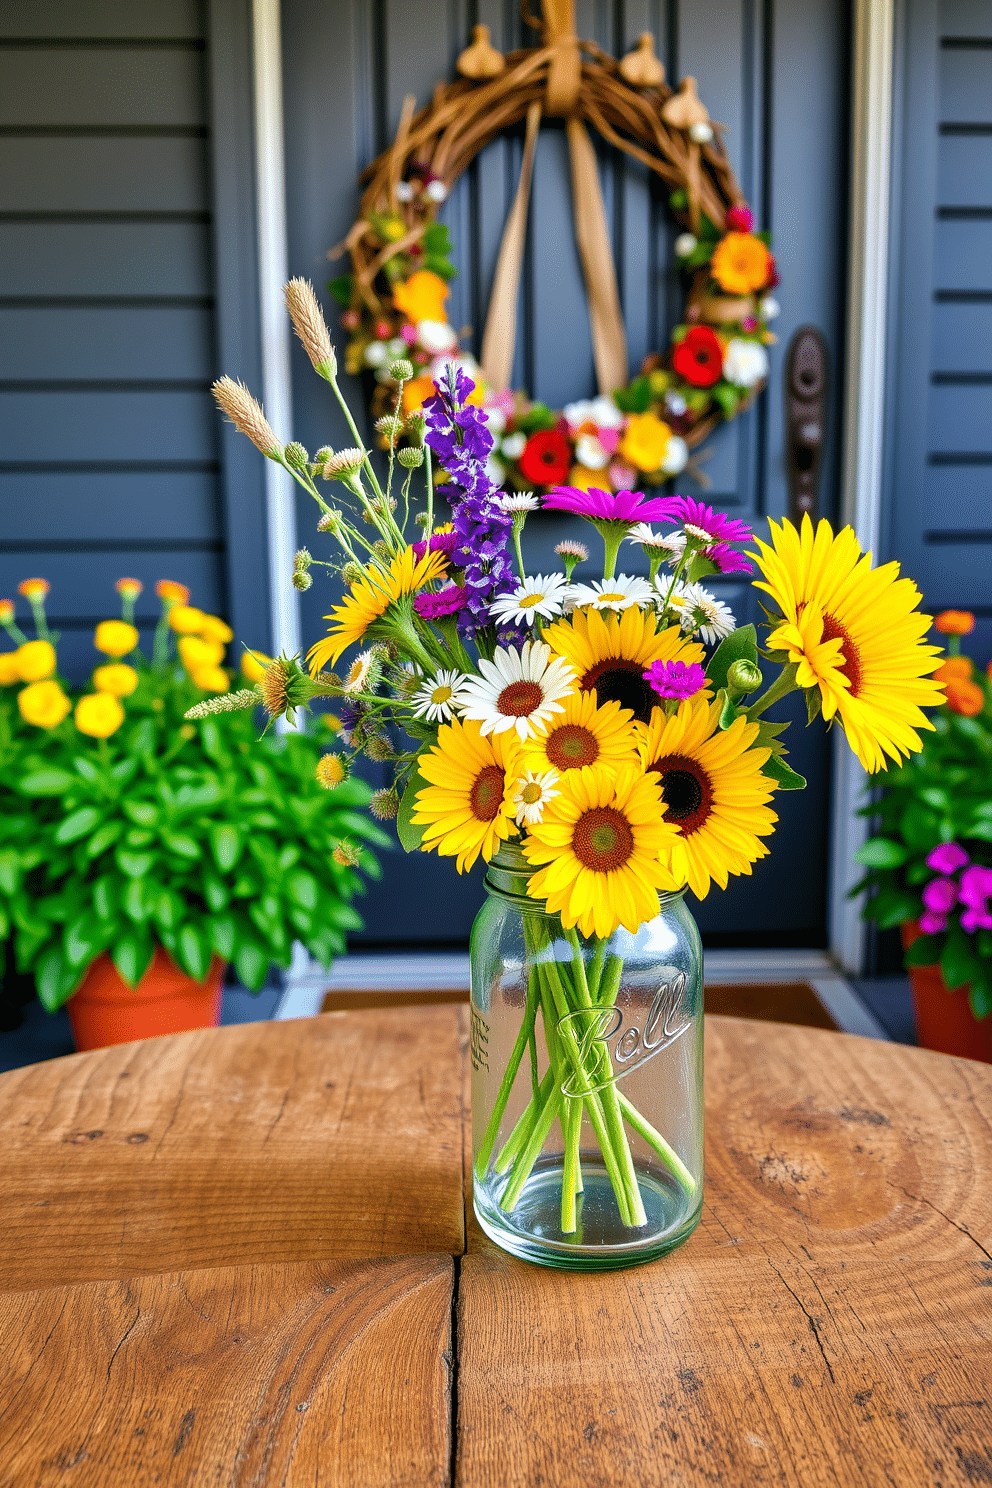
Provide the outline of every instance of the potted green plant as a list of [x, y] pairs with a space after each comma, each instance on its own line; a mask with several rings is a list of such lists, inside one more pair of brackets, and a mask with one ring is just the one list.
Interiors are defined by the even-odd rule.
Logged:
[[961, 653], [960, 637], [973, 629], [974, 617], [966, 611], [944, 611], [934, 623], [949, 639], [949, 657], [935, 675], [946, 687], [946, 705], [933, 715], [935, 731], [926, 735], [922, 751], [877, 781], [877, 797], [863, 812], [879, 819], [880, 830], [859, 852], [858, 859], [869, 871], [852, 893], [870, 890], [863, 914], [884, 929], [900, 928], [913, 992], [919, 1042], [926, 1048], [992, 1062], [992, 689], [989, 678]]
[[[51, 1011], [67, 1002], [78, 1047], [85, 1048], [217, 1022], [223, 967], [228, 962], [251, 991], [261, 988], [273, 963], [286, 967], [297, 940], [325, 967], [343, 950], [345, 933], [362, 925], [350, 901], [362, 884], [357, 871], [378, 875], [369, 844], [386, 839], [362, 809], [372, 794], [362, 781], [349, 779], [331, 794], [318, 780], [318, 765], [336, 719], [314, 720], [307, 731], [259, 734], [251, 711], [223, 712], [196, 727], [183, 714], [207, 695], [224, 696], [231, 676], [222, 663], [231, 632], [224, 622], [189, 605], [185, 588], [166, 581], [157, 586], [163, 604], [150, 661], [139, 650], [132, 609], [141, 585], [122, 579], [123, 617], [99, 624], [93, 642], [104, 653], [88, 687], [74, 694], [58, 676], [55, 643], [44, 618], [44, 581], [27, 581], [20, 587], [35, 611], [37, 634], [31, 641], [16, 627], [10, 602], [0, 602], [0, 618], [17, 649], [0, 654], [0, 938], [7, 941], [8, 964], [34, 975], [40, 1001]], [[262, 675], [266, 659], [247, 652], [241, 665], [250, 682]]]

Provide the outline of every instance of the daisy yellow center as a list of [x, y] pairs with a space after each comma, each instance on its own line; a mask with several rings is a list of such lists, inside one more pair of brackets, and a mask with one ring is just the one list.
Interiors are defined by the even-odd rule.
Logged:
[[452, 687], [445, 685], [440, 685], [434, 689], [431, 695], [431, 702], [436, 705], [445, 703], [450, 700], [453, 694]]
[[567, 770], [593, 764], [599, 756], [600, 748], [598, 741], [590, 730], [580, 725], [565, 724], [552, 732], [548, 739], [545, 752], [550, 763], [560, 770]]
[[583, 865], [597, 872], [606, 873], [622, 868], [633, 852], [634, 842], [631, 828], [622, 811], [609, 807], [588, 810], [577, 821], [572, 834], [572, 850]]
[[616, 701], [624, 708], [630, 709], [638, 720], [646, 723], [650, 721], [652, 709], [657, 700], [655, 694], [642, 677], [643, 665], [623, 658], [610, 657], [589, 668], [580, 681], [582, 691], [596, 691], [598, 705], [602, 707], [607, 701]]
[[526, 717], [539, 708], [544, 699], [544, 692], [538, 683], [530, 680], [520, 680], [511, 683], [502, 690], [496, 702], [497, 709], [503, 716]]
[[843, 663], [840, 670], [850, 683], [850, 695], [855, 698], [859, 696], [863, 683], [863, 673], [858, 649], [847, 630], [831, 615], [824, 613], [822, 639], [823, 643], [840, 638]]
[[484, 768], [475, 779], [470, 792], [470, 806], [474, 816], [481, 821], [493, 821], [498, 814], [503, 799], [505, 782], [503, 769], [493, 765]]
[[615, 602], [623, 601], [627, 596], [621, 592], [617, 591], [606, 591], [601, 593], [599, 597], [602, 602]]
[[662, 757], [649, 767], [660, 774], [664, 801], [667, 807], [665, 820], [678, 825], [683, 835], [690, 836], [705, 824], [711, 813], [713, 805], [713, 791], [709, 776], [696, 760], [686, 756], [675, 754]]
[[532, 805], [540, 801], [542, 797], [542, 788], [537, 782], [529, 782], [523, 789], [521, 793], [521, 801], [527, 805]]
[[521, 608], [528, 608], [537, 606], [545, 600], [546, 597], [543, 593], [535, 592], [522, 597], [519, 602]]

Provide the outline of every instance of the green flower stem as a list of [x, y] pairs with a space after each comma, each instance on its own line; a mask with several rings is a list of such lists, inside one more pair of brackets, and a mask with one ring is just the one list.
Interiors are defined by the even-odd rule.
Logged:
[[614, 524], [610, 524], [611, 530], [608, 531], [605, 523], [600, 528], [604, 541], [604, 570], [603, 575], [604, 581], [614, 577], [617, 557], [620, 545], [626, 533], [627, 528], [620, 526], [617, 532], [611, 531]]
[[564, 1099], [560, 1087], [556, 1084], [549, 1099], [546, 1103], [515, 1166], [514, 1172], [500, 1202], [500, 1207], [506, 1212], [511, 1212], [519, 1198], [547, 1137], [553, 1123], [560, 1113]]
[[798, 688], [796, 677], [797, 668], [793, 662], [783, 667], [778, 677], [771, 685], [746, 711], [747, 721], [754, 721], [774, 703]]
[[429, 547], [430, 538], [433, 532], [433, 522], [434, 494], [431, 451], [428, 447], [425, 451], [425, 473], [427, 492], [427, 524], [425, 534], [425, 538]]
[[595, 948], [588, 972], [588, 983], [591, 997], [594, 1003], [598, 1002], [600, 985], [606, 948], [606, 940], [597, 936]]
[[470, 675], [474, 670], [474, 666], [457, 633], [457, 616], [437, 617], [431, 623], [441, 635], [451, 655], [451, 661], [457, 669]]
[[518, 571], [521, 584], [525, 583], [526, 579], [521, 543], [521, 535], [526, 517], [525, 513], [513, 516], [512, 534], [517, 560]]
[[494, 1166], [496, 1172], [502, 1174], [510, 1168], [528, 1139], [531, 1131], [545, 1103], [550, 1097], [555, 1086], [555, 1071], [550, 1067], [546, 1072], [540, 1084], [537, 1101], [531, 1100], [518, 1120], [511, 1134], [495, 1159]]
[[564, 1124], [565, 1137], [564, 1158], [561, 1191], [561, 1228], [563, 1233], [574, 1233], [577, 1227], [576, 1206], [576, 1195], [581, 1189], [581, 1179], [579, 1149], [579, 1139], [581, 1128], [582, 1102], [575, 1098], [567, 1100]]
[[696, 1184], [693, 1176], [674, 1150], [654, 1127], [645, 1119], [622, 1093], [618, 1093], [619, 1103], [624, 1116], [633, 1129], [651, 1146], [690, 1197], [695, 1192]]
[[534, 1032], [538, 1000], [537, 986], [535, 977], [532, 986], [529, 978], [525, 1015], [505, 1069], [490, 1118], [476, 1160], [476, 1170], [481, 1177], [484, 1173], [498, 1133], [513, 1084], [526, 1047]]
[[32, 597], [29, 601], [32, 612], [37, 638], [51, 641], [51, 634], [49, 630], [43, 601]]

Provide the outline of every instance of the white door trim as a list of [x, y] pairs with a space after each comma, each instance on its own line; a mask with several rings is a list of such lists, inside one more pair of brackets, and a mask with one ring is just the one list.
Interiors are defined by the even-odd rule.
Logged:
[[[254, 63], [253, 69], [261, 344], [264, 407], [270, 423], [282, 441], [292, 439], [292, 405], [289, 328], [282, 290], [288, 278], [280, 0], [252, 0]], [[265, 465], [270, 608], [273, 650], [293, 656], [299, 651], [301, 634], [298, 598], [290, 580], [296, 544], [295, 487], [292, 478], [282, 467], [267, 459]]]
[[[895, 0], [855, 0], [852, 94], [851, 192], [841, 520], [854, 528], [863, 549], [878, 552], [881, 527], [886, 381], [887, 306], [889, 286]], [[848, 900], [847, 892], [860, 875], [854, 854], [867, 837], [866, 820], [854, 814], [864, 800], [866, 775], [837, 727], [835, 731], [829, 877], [829, 945], [834, 958], [846, 972], [857, 975], [863, 970], [865, 936], [859, 903]]]

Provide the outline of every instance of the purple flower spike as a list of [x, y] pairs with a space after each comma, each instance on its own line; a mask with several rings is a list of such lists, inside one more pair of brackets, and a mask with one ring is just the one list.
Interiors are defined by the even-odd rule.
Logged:
[[[739, 542], [751, 539], [753, 535], [750, 527], [744, 522], [715, 511], [712, 507], [689, 497], [680, 496], [673, 498], [675, 518], [708, 538], [707, 546], [716, 543]], [[689, 535], [696, 536], [695, 531]]]
[[958, 892], [956, 883], [949, 878], [945, 877], [935, 879], [926, 884], [922, 892], [922, 900], [927, 909], [936, 914], [946, 916], [957, 902]]
[[453, 583], [434, 593], [423, 591], [416, 594], [413, 601], [414, 610], [421, 618], [429, 620], [443, 618], [460, 612], [468, 602], [468, 590]]
[[940, 933], [947, 929], [947, 916], [927, 911], [919, 917], [919, 925], [922, 933], [931, 935]]
[[659, 661], [652, 662], [651, 667], [642, 674], [651, 687], [661, 698], [683, 700], [692, 697], [705, 686], [706, 680], [704, 668], [698, 663], [687, 664], [681, 661]]
[[967, 866], [970, 860], [968, 855], [961, 846], [954, 842], [941, 844], [933, 849], [926, 859], [926, 865], [936, 872], [949, 877], [960, 868]]
[[[430, 551], [442, 551], [450, 561], [453, 557], [457, 539], [454, 531], [445, 533], [433, 533], [429, 542]], [[426, 554], [428, 547], [427, 541], [419, 541], [411, 544], [418, 563]]]
[[596, 488], [585, 490], [568, 486], [557, 486], [544, 499], [544, 507], [571, 512], [593, 521], [616, 521], [631, 525], [644, 521], [672, 521], [676, 519], [678, 497], [649, 498], [638, 492], [623, 490], [614, 493]]

